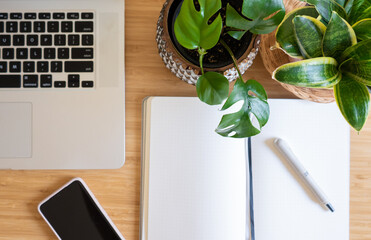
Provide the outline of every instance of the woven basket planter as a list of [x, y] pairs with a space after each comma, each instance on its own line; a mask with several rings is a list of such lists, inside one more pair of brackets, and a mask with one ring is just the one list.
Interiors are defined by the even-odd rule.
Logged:
[[[284, 64], [295, 61], [291, 58], [280, 49], [271, 49], [272, 46], [275, 46], [275, 31], [269, 34], [262, 35], [262, 41], [260, 49], [263, 61], [265, 68], [269, 71], [271, 75], [275, 69]], [[279, 82], [284, 88], [291, 92], [298, 97], [307, 100], [322, 103], [329, 103], [334, 101], [334, 95], [332, 89], [317, 89], [313, 88], [297, 87], [292, 85], [286, 84]], [[283, 0], [286, 8], [286, 14], [296, 8], [302, 7], [306, 5], [306, 3], [295, 0]]]
[[[201, 69], [197, 65], [193, 64], [181, 55], [170, 37], [168, 24], [169, 12], [171, 5], [177, 0], [166, 0], [160, 14], [157, 25], [157, 29], [156, 40], [160, 56], [168, 69], [180, 79], [190, 84], [195, 85], [201, 73]], [[258, 53], [260, 41], [260, 36], [253, 35], [250, 43], [248, 47], [241, 57], [238, 60], [240, 70], [242, 74], [253, 64], [253, 61]], [[238, 78], [238, 71], [233, 67], [233, 63], [226, 66], [218, 68], [204, 68], [205, 71], [221, 72], [230, 82]]]

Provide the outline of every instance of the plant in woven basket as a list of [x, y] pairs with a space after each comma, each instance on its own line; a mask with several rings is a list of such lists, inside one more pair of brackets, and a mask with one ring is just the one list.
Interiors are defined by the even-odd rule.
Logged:
[[[184, 47], [190, 50], [198, 51], [199, 59], [199, 64], [202, 74], [199, 78], [196, 85], [197, 93], [200, 100], [210, 105], [217, 105], [225, 101], [221, 110], [226, 110], [236, 103], [242, 101], [243, 105], [239, 111], [229, 114], [223, 116], [216, 130], [218, 134], [228, 137], [241, 138], [249, 137], [260, 133], [262, 127], [267, 123], [269, 116], [269, 106], [267, 102], [267, 95], [262, 85], [254, 80], [249, 80], [244, 82], [235, 57], [231, 49], [221, 37], [224, 34], [228, 34], [234, 38], [241, 39], [247, 31], [257, 34], [268, 33], [274, 30], [282, 20], [285, 14], [282, 0], [244, 0], [239, 12], [228, 3], [225, 11], [223, 15], [227, 17], [224, 21], [221, 16], [222, 4], [222, 0], [184, 0], [175, 22], [174, 29], [176, 40]], [[203, 60], [208, 51], [218, 44], [219, 42], [229, 53], [238, 72], [239, 76], [230, 95], [229, 94], [229, 82], [225, 76], [217, 72], [205, 72], [203, 66]], [[253, 119], [257, 120], [258, 124], [253, 125]], [[271, 15], [270, 19], [265, 19]]]
[[287, 15], [278, 28], [276, 34], [277, 46], [281, 48], [291, 57], [303, 60], [282, 65], [273, 72], [273, 78], [281, 82], [301, 87], [320, 88], [333, 88], [336, 102], [343, 116], [355, 130], [360, 131], [367, 120], [370, 104], [370, 95], [366, 86], [371, 86], [371, 0], [307, 0], [311, 5], [294, 10]]

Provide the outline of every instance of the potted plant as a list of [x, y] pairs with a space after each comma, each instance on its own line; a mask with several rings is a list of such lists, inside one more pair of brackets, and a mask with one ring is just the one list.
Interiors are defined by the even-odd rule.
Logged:
[[[242, 77], [243, 60], [240, 56], [251, 48], [254, 39], [258, 39], [257, 35], [272, 32], [282, 20], [285, 14], [284, 7], [282, 1], [266, 0], [237, 0], [233, 1], [221, 0], [191, 0], [177, 1], [169, 1], [176, 6], [174, 10], [173, 22], [162, 25], [173, 33], [171, 40], [176, 47], [176, 51], [171, 54], [180, 55], [181, 59], [193, 64], [186, 67], [181, 63], [179, 68], [181, 72], [187, 69], [194, 73], [195, 83], [198, 96], [200, 100], [210, 105], [217, 105], [225, 102], [220, 110], [226, 110], [239, 101], [243, 102], [242, 106], [239, 111], [225, 115], [222, 118], [216, 132], [222, 136], [240, 138], [249, 137], [260, 133], [262, 127], [267, 123], [269, 116], [269, 107], [267, 101], [267, 95], [262, 85], [254, 80], [244, 81]], [[237, 78], [230, 96], [229, 93], [229, 81]], [[228, 78], [228, 71], [234, 72], [234, 77]], [[253, 124], [253, 119], [257, 119], [257, 124]], [[170, 13], [164, 16], [169, 20]], [[167, 54], [160, 51], [160, 55]], [[224, 68], [228, 70], [223, 74]], [[175, 74], [180, 73], [175, 69]], [[170, 62], [175, 56], [171, 56]], [[252, 65], [252, 61], [248, 65]]]
[[371, 83], [371, 2], [362, 0], [337, 1], [331, 0], [307, 0], [311, 5], [297, 9], [288, 14], [277, 29], [276, 36], [277, 46], [285, 51], [289, 56], [301, 60], [285, 64], [277, 68], [273, 73], [273, 78], [283, 83], [301, 87], [326, 89], [333, 88], [335, 99], [340, 110], [344, 117], [355, 130], [360, 131], [367, 120], [370, 104], [370, 95], [367, 88]]

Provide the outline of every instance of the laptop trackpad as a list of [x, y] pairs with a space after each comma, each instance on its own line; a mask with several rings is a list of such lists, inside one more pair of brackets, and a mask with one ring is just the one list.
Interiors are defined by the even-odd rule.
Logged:
[[32, 103], [0, 103], [0, 158], [27, 158], [31, 157], [32, 149], [32, 108]]

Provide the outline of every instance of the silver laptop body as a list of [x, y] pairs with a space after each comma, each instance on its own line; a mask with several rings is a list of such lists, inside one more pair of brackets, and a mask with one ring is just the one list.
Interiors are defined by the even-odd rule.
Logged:
[[0, 0], [0, 169], [107, 169], [120, 168], [125, 162], [125, 124], [124, 28], [124, 0], [45, 0], [41, 1], [29, 0]]

